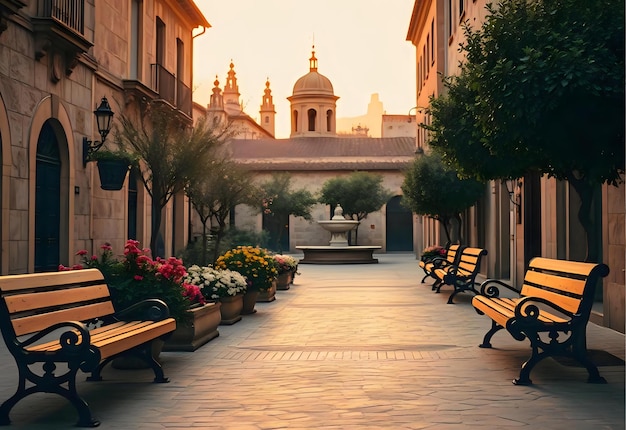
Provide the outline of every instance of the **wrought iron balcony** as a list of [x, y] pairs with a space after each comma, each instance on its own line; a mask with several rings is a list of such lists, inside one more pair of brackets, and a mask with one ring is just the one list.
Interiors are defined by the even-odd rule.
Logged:
[[174, 106], [176, 106], [176, 79], [175, 75], [171, 73], [160, 64], [151, 64], [152, 78], [152, 89], [159, 94], [159, 97]]
[[177, 82], [177, 108], [189, 116], [192, 116], [192, 94], [191, 89], [187, 86], [179, 79]]
[[[84, 0], [37, 0], [37, 15], [32, 18], [33, 27], [35, 34], [35, 55], [38, 60], [47, 54], [52, 53], [54, 57], [53, 65], [57, 68], [64, 67], [66, 76], [70, 74], [75, 66], [79, 55], [88, 51], [93, 44], [84, 37], [84, 24], [85, 4]], [[64, 64], [60, 64], [61, 57], [65, 59]]]
[[158, 95], [157, 98], [165, 101], [191, 118], [192, 110], [192, 90], [173, 74], [159, 64], [151, 64], [151, 72], [152, 78], [151, 85], [151, 89]]

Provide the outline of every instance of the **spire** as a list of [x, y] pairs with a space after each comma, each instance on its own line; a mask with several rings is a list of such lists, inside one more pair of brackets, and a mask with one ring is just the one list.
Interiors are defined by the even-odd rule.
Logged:
[[262, 103], [260, 107], [260, 111], [261, 121], [260, 126], [264, 129], [273, 137], [275, 136], [275, 106], [273, 102], [273, 97], [271, 93], [269, 78], [266, 79], [264, 94]]
[[238, 88], [236, 74], [234, 70], [234, 64], [231, 59], [231, 61], [229, 66], [230, 68], [227, 74], [226, 83], [224, 87], [223, 93], [223, 97], [224, 105], [225, 109], [229, 115], [236, 115], [242, 112], [242, 108], [240, 102], [240, 94]]
[[214, 82], [214, 86], [212, 90], [212, 94], [210, 97], [210, 101], [209, 108], [223, 108], [223, 99], [221, 94], [221, 90], [219, 87], [219, 82], [217, 74]]
[[312, 55], [310, 59], [309, 58], [310, 64], [310, 72], [317, 72], [317, 59], [315, 56], [315, 47], [313, 44], [312, 49]]
[[230, 65], [230, 69], [227, 74], [227, 78], [224, 90], [226, 92], [233, 92], [238, 94], [238, 87], [237, 82], [236, 73], [234, 70], [234, 64], [231, 59]]

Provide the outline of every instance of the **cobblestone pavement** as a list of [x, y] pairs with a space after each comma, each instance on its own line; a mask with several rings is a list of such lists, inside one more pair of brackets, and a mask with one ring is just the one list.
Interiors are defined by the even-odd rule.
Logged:
[[[152, 384], [151, 370], [125, 371], [108, 368], [103, 372], [104, 382], [91, 383], [79, 381], [78, 388], [102, 423], [101, 429], [179, 429], [191, 427], [213, 429], [517, 429], [528, 428], [555, 429], [625, 429], [624, 366], [602, 366], [599, 371], [610, 382], [605, 385], [587, 384], [585, 369], [563, 365], [547, 358], [532, 371], [533, 387], [514, 386], [511, 382], [530, 353], [528, 343], [515, 341], [504, 331], [495, 335], [492, 350], [477, 347], [490, 325], [488, 318], [476, 314], [470, 304], [470, 293], [457, 296], [457, 305], [445, 304], [449, 291], [444, 287], [441, 294], [432, 293], [429, 284], [419, 284], [422, 274], [413, 255], [405, 254], [379, 254], [380, 264], [330, 266], [304, 265], [290, 290], [277, 292], [277, 301], [257, 304], [258, 312], [231, 326], [220, 326], [220, 336], [193, 353], [161, 353], [165, 371], [172, 381], [168, 384]], [[14, 429], [60, 429], [72, 427], [77, 419], [73, 408], [63, 399], [53, 394], [36, 394], [18, 403], [11, 414]], [[588, 348], [605, 350], [624, 359], [624, 335], [590, 323], [588, 330]], [[8, 398], [16, 388], [15, 366], [4, 345], [0, 349], [0, 398]]]

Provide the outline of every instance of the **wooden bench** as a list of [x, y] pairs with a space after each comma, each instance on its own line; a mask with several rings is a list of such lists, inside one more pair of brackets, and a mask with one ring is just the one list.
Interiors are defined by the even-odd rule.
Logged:
[[480, 271], [481, 262], [483, 256], [487, 255], [487, 250], [480, 248], [467, 247], [462, 249], [459, 259], [457, 263], [446, 267], [437, 268], [432, 272], [436, 280], [432, 287], [438, 294], [443, 285], [449, 285], [453, 287], [453, 291], [449, 297], [447, 303], [453, 305], [453, 298], [459, 293], [470, 290], [475, 294], [479, 292], [475, 289], [476, 281], [476, 277]]
[[123, 311], [115, 313], [108, 288], [100, 271], [96, 269], [4, 276], [0, 276], [0, 328], [5, 342], [17, 365], [19, 382], [15, 394], [0, 406], [0, 425], [10, 424], [9, 413], [18, 401], [33, 393], [55, 393], [67, 398], [76, 409], [79, 416], [78, 427], [95, 427], [100, 423], [93, 419], [88, 405], [78, 394], [76, 388], [76, 376], [78, 371], [91, 372], [90, 381], [101, 380], [100, 372], [112, 359], [123, 354], [132, 354], [142, 359], [153, 369], [155, 376], [154, 382], [168, 382], [159, 363], [151, 356], [151, 341], [175, 330], [176, 324], [165, 303], [159, 300], [148, 300]]
[[586, 341], [586, 328], [594, 300], [595, 288], [600, 279], [608, 275], [609, 269], [606, 265], [559, 260], [537, 257], [532, 260], [526, 273], [519, 297], [510, 298], [500, 297], [499, 285], [517, 293], [512, 287], [498, 280], [487, 280], [481, 285], [479, 295], [472, 298], [472, 304], [477, 312], [488, 316], [492, 321], [492, 327], [485, 335], [480, 347], [491, 348], [491, 337], [504, 327], [516, 340], [523, 341], [526, 337], [530, 342], [532, 353], [530, 359], [523, 364], [518, 378], [513, 381], [517, 385], [531, 385], [530, 372], [537, 363], [549, 356], [564, 356], [573, 358], [585, 366], [589, 374], [588, 382], [599, 383], [606, 383], [605, 379], [600, 376], [597, 367], [587, 356]]
[[456, 244], [457, 245], [451, 245], [448, 249], [445, 257], [435, 257], [430, 259], [424, 260], [420, 260], [418, 264], [420, 268], [424, 271], [425, 275], [421, 281], [423, 284], [428, 277], [433, 277], [435, 280], [433, 273], [434, 269], [452, 265], [457, 264], [460, 256], [460, 251], [464, 248], [460, 245]]

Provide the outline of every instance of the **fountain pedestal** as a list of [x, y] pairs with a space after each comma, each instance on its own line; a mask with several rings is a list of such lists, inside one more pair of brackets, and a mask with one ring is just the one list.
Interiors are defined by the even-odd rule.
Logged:
[[380, 246], [296, 246], [296, 249], [300, 250], [305, 254], [303, 258], [299, 260], [299, 264], [369, 264], [378, 263], [378, 259], [373, 257], [373, 252], [380, 249]]
[[304, 264], [365, 264], [378, 263], [377, 259], [373, 258], [373, 252], [382, 248], [379, 246], [348, 246], [347, 232], [354, 229], [361, 221], [345, 219], [343, 216], [343, 209], [338, 204], [331, 219], [332, 220], [318, 221], [319, 225], [331, 233], [331, 239], [328, 246], [296, 246], [296, 249], [303, 251], [305, 257], [298, 262]]

